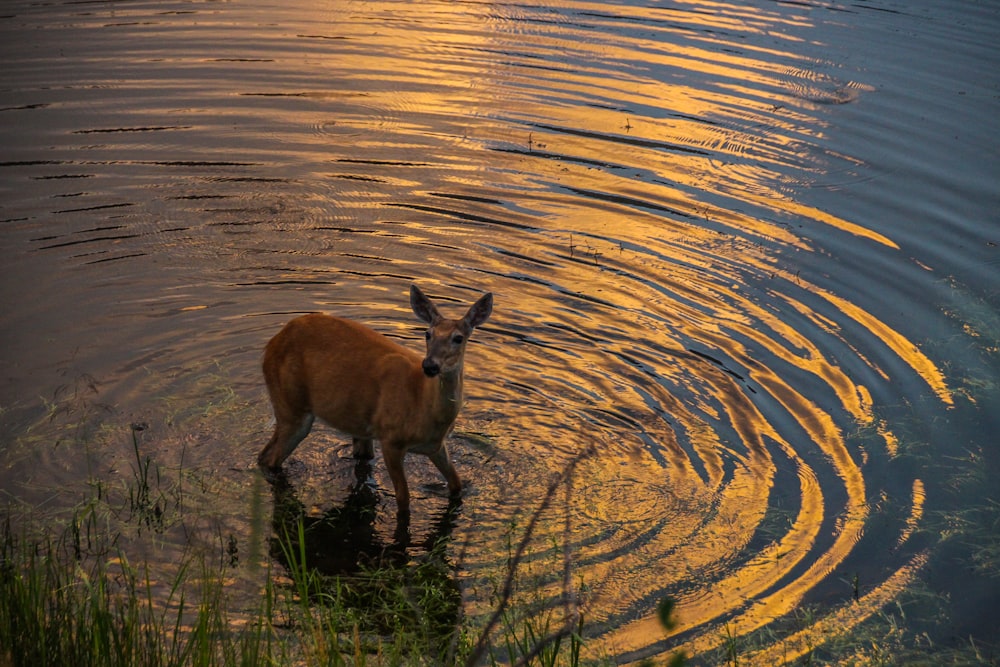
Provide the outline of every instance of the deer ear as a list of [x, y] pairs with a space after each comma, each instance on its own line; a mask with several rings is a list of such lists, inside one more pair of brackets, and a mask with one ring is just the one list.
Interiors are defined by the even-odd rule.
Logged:
[[441, 319], [441, 315], [437, 309], [417, 286], [413, 284], [410, 289], [410, 302], [412, 310], [420, 320], [428, 324], [432, 325]]
[[474, 304], [470, 308], [463, 320], [472, 328], [478, 327], [488, 319], [491, 314], [493, 305], [493, 297], [492, 293], [488, 293], [483, 296]]

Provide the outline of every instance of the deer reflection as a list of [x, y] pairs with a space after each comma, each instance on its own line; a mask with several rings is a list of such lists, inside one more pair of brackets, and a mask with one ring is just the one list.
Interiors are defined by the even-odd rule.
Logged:
[[[377, 526], [377, 492], [370, 482], [371, 466], [365, 459], [356, 462], [355, 479], [345, 502], [317, 517], [308, 515], [293, 486], [282, 472], [270, 478], [274, 505], [270, 554], [294, 578], [305, 573], [318, 588], [311, 594], [334, 596], [340, 604], [355, 610], [370, 631], [391, 632], [402, 623], [421, 626], [446, 642], [458, 622], [461, 595], [446, 553], [460, 508], [460, 501], [454, 500], [433, 521], [428, 531], [416, 540], [411, 539], [409, 513], [398, 513], [396, 527], [390, 539]], [[405, 596], [405, 604], [392, 607], [393, 595]]]

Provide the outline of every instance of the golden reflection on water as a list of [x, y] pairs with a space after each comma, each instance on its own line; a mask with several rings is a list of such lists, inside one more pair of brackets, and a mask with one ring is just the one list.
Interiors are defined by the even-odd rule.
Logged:
[[[728, 631], [742, 637], [795, 610], [807, 594], [844, 564], [860, 538], [869, 512], [865, 478], [833, 414], [782, 376], [784, 366], [810, 374], [837, 399], [835, 405], [859, 425], [874, 422], [869, 389], [855, 382], [804, 333], [751, 291], [739, 288], [747, 275], [777, 276], [769, 301], [797, 311], [821, 331], [840, 337], [840, 325], [795, 295], [819, 297], [882, 341], [948, 403], [943, 376], [910, 342], [869, 313], [815, 285], [783, 273], [773, 256], [741, 241], [755, 238], [790, 249], [811, 250], [797, 234], [767, 218], [809, 220], [896, 250], [896, 242], [861, 225], [796, 202], [779, 189], [776, 175], [803, 158], [799, 146], [822, 127], [801, 108], [784, 117], [771, 111], [787, 103], [768, 58], [794, 59], [790, 52], [719, 53], [708, 44], [673, 45], [667, 53], [656, 40], [597, 45], [601, 58], [591, 66], [531, 78], [534, 94], [525, 96], [525, 74], [497, 66], [479, 74], [496, 106], [478, 106], [483, 118], [519, 119], [526, 124], [523, 136], [487, 132], [482, 138], [515, 148], [516, 161], [503, 176], [523, 188], [550, 243], [544, 250], [546, 280], [576, 292], [597, 294], [610, 311], [674, 322], [668, 331], [645, 326], [637, 346], [680, 351], [694, 342], [742, 364], [757, 393], [768, 396], [794, 422], [806, 440], [789, 440], [730, 378], [701, 367], [701, 377], [653, 365], [651, 372], [662, 386], [686, 385], [696, 402], [686, 405], [654, 386], [643, 399], [611, 372], [601, 377], [606, 352], [629, 347], [606, 340], [632, 337], [628, 321], [600, 321], [605, 350], [563, 348], [564, 362], [544, 369], [569, 405], [595, 404], [641, 412], [652, 396], [677, 424], [672, 428], [646, 427], [649, 435], [669, 463], [666, 469], [652, 457], [631, 461], [632, 479], [609, 492], [581, 485], [580, 532], [632, 521], [658, 523], [658, 532], [630, 549], [628, 532], [580, 550], [581, 574], [605, 599], [590, 613], [599, 619], [616, 606], [625, 607], [682, 581], [695, 589], [680, 600], [677, 636], [695, 635], [678, 647], [694, 655], [720, 645], [721, 634], [700, 631], [727, 617]], [[775, 452], [796, 466], [798, 507], [779, 535], [747, 559], [738, 558], [766, 519], [776, 471]], [[792, 639], [806, 645], [806, 634], [868, 615], [911, 577], [918, 564], [904, 568], [850, 609], [844, 608]], [[604, 636], [605, 644], [621, 652], [640, 651], [663, 636], [654, 614], [623, 622]], [[512, 52], [511, 34], [526, 37], [517, 49], [548, 55], [566, 46], [566, 35], [550, 42], [512, 18], [509, 24], [493, 19], [495, 49]], [[611, 63], [629, 62], [641, 50], [645, 67], [685, 73], [698, 81], [723, 81], [713, 92], [625, 68], [609, 77]], [[845, 497], [840, 506], [829, 506], [827, 487], [801, 452], [815, 447], [831, 465]], [[543, 291], [535, 300], [522, 298], [517, 306], [553, 322], [566, 318]], [[757, 170], [722, 168], [729, 181], [705, 181], [722, 155], [738, 162], [753, 147]], [[682, 18], [702, 35], [729, 22], [691, 11]], [[705, 195], [712, 192], [758, 211], [753, 215], [739, 213]], [[766, 143], [754, 146], [747, 124], [767, 123]], [[670, 116], [655, 119], [633, 110], [667, 104]], [[460, 113], [411, 96], [407, 103], [439, 113]], [[587, 98], [611, 102], [619, 109], [576, 106]], [[529, 419], [521, 427], [545, 437], [543, 420]], [[713, 421], [724, 423], [735, 439], [723, 442]], [[819, 533], [832, 525], [834, 538], [818, 548]], [[668, 493], [668, 507], [655, 508], [654, 493]], [[595, 479], [616, 479], [614, 472], [593, 471]], [[484, 47], [476, 34], [467, 46], [473, 52]], [[451, 47], [462, 42], [458, 33], [447, 38]], [[618, 271], [620, 283], [609, 280], [606, 271]], [[735, 244], [727, 246], [719, 234], [731, 234]], [[741, 17], [765, 24], [768, 16]], [[770, 356], [765, 362], [755, 360], [761, 349]], [[657, 285], [655, 300], [645, 285]], [[914, 492], [915, 517], [921, 502]], [[622, 587], [621, 572], [631, 573]]]
[[[465, 457], [477, 487], [455, 542], [465, 541], [463, 578], [473, 584], [503, 565], [510, 517], [534, 507], [547, 478], [588, 447], [596, 450], [573, 479], [570, 536], [557, 519], [537, 538], [544, 556], [561, 538], [573, 541], [580, 577], [588, 583], [586, 618], [605, 626], [600, 641], [614, 651], [640, 653], [665, 646], [655, 613], [658, 598], [678, 596], [677, 647], [693, 655], [721, 645], [720, 623], [741, 637], [791, 613], [853, 554], [871, 510], [863, 457], [848, 441], [851, 431], [874, 424], [888, 456], [896, 455], [899, 443], [873, 412], [871, 383], [895, 379], [844, 332], [852, 323], [863, 329], [864, 350], [883, 346], [946, 404], [953, 402], [943, 374], [911, 341], [867, 310], [785, 269], [784, 255], [818, 251], [794, 223], [804, 223], [891, 251], [900, 249], [892, 238], [794, 199], [795, 186], [824, 174], [809, 146], [825, 132], [816, 103], [788, 81], [789, 72], [808, 73], [812, 64], [794, 50], [809, 19], [725, 2], [687, 2], [672, 8], [643, 8], [570, 1], [549, 9], [511, 4], [370, 2], [327, 5], [306, 17], [288, 8], [274, 20], [303, 53], [278, 54], [240, 100], [266, 117], [281, 168], [297, 168], [326, 187], [299, 205], [313, 217], [271, 240], [294, 248], [280, 261], [281, 279], [377, 281], [370, 304], [411, 277], [437, 285], [442, 294], [491, 289], [498, 295], [495, 316], [470, 348], [470, 402], [466, 426], [497, 449], [489, 460]], [[791, 639], [805, 646], [832, 625], [858, 623], [899, 591], [926, 560], [920, 553], [855, 603], [843, 604]], [[923, 516], [924, 487], [916, 479], [897, 544], [910, 539]], [[391, 294], [395, 334], [408, 338], [407, 308]], [[322, 270], [305, 267], [304, 239], [316, 241]], [[770, 47], [732, 41], [747, 34], [771, 35]], [[561, 583], [549, 578], [534, 591], [555, 600]], [[468, 606], [481, 610], [494, 602], [476, 589]], [[777, 644], [753, 658], [763, 665], [776, 658]]]
[[[722, 3], [688, 3], [681, 12], [615, 7], [616, 20], [641, 23], [660, 15], [651, 36], [606, 40], [576, 25], [580, 11], [599, 17], [612, 10], [603, 5], [571, 3], [537, 23], [530, 7], [438, 4], [420, 19], [419, 41], [408, 21], [387, 21], [373, 37], [364, 23], [333, 23], [347, 44], [364, 41], [366, 51], [330, 64], [349, 80], [365, 77], [364, 109], [337, 122], [370, 129], [370, 109], [381, 109], [386, 120], [381, 132], [350, 138], [350, 151], [368, 161], [374, 177], [400, 191], [413, 188], [455, 193], [446, 206], [404, 205], [432, 219], [404, 225], [416, 243], [464, 246], [482, 235], [461, 221], [492, 227], [514, 219], [527, 229], [489, 238], [502, 257], [481, 259], [483, 270], [509, 275], [512, 261], [564, 293], [600, 299], [585, 315], [544, 288], [524, 289], [502, 309], [541, 322], [563, 323], [573, 334], [524, 364], [523, 376], [538, 375], [532, 397], [516, 383], [481, 392], [509, 406], [500, 429], [552, 443], [555, 466], [575, 449], [567, 434], [607, 444], [575, 482], [579, 574], [592, 587], [589, 618], [618, 618], [601, 640], [616, 652], [641, 652], [664, 637], [652, 610], [628, 619], [616, 615], [679, 586], [679, 647], [694, 655], [718, 647], [724, 639], [713, 627], [723, 619], [734, 636], [745, 636], [794, 611], [808, 594], [840, 568], [860, 540], [869, 511], [865, 476], [845, 441], [843, 412], [854, 425], [874, 423], [869, 388], [859, 384], [813, 338], [815, 330], [842, 339], [842, 317], [853, 321], [886, 346], [949, 404], [943, 374], [909, 340], [857, 305], [782, 270], [775, 250], [811, 252], [812, 246], [780, 220], [807, 220], [898, 251], [895, 241], [856, 223], [793, 200], [782, 183], [790, 166], [811, 168], [807, 144], [822, 135], [823, 123], [783, 80], [789, 70], [810, 71], [789, 37], [778, 47], [720, 51], [715, 31], [758, 29], [783, 34], [780, 16]], [[833, 624], [857, 623], [898, 591], [921, 565], [919, 556], [855, 604], [843, 606], [788, 641], [803, 645]], [[794, 509], [772, 539], [745, 552], [768, 523], [778, 466], [791, 466], [798, 484]], [[664, 363], [694, 347], [739, 364], [744, 382], [687, 354], [686, 363]], [[418, 156], [436, 176], [403, 177], [391, 160], [403, 154]], [[488, 566], [503, 549], [488, 538], [468, 555], [470, 570]], [[912, 517], [898, 541], [905, 542], [919, 520], [923, 486], [915, 479]], [[785, 369], [813, 377], [823, 396], [804, 394]], [[465, 162], [461, 152], [490, 148], [488, 166]], [[398, 15], [397, 3], [369, 3], [367, 14]], [[639, 428], [643, 438], [614, 437], [609, 425]], [[516, 192], [517, 206], [500, 212], [488, 203], [505, 199]], [[558, 581], [540, 584], [535, 594], [559, 596]], [[763, 292], [747, 288], [748, 276], [770, 280]], [[640, 364], [641, 372], [607, 367], [624, 359]], [[788, 320], [790, 311], [810, 322], [812, 332]], [[762, 664], [774, 659], [776, 647], [753, 658]], [[653, 406], [664, 413], [662, 418], [641, 417]], [[884, 431], [886, 451], [895, 451], [895, 441]], [[833, 472], [816, 470], [817, 455]], [[361, 204], [379, 210], [386, 201]]]

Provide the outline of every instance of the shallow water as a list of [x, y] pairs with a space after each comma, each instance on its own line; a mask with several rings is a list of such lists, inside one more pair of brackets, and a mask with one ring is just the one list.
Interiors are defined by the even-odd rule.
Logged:
[[[998, 603], [998, 584], [938, 533], [941, 517], [983, 506], [982, 480], [997, 469], [999, 189], [1000, 9], [984, 3], [617, 3], [163, 2], [6, 4], [0, 22], [0, 217], [2, 221], [4, 342], [0, 362], [3, 492], [12, 501], [53, 511], [75, 507], [97, 480], [116, 489], [135, 471], [132, 429], [147, 454], [206, 507], [175, 517], [150, 556], [168, 563], [192, 544], [252, 540], [251, 507], [269, 494], [251, 466], [271, 427], [258, 361], [266, 340], [295, 314], [319, 309], [357, 318], [419, 350], [422, 330], [407, 306], [413, 280], [456, 315], [486, 290], [495, 293], [495, 315], [472, 337], [466, 362], [467, 403], [450, 446], [470, 490], [459, 515], [441, 520], [446, 503], [434, 470], [415, 458], [414, 550], [443, 530], [452, 540], [458, 581], [470, 611], [490, 606], [489, 585], [553, 477], [578, 460], [570, 482], [547, 509], [532, 551], [540, 596], [559, 595], [562, 540], [569, 539], [590, 636], [623, 662], [680, 648], [696, 655], [782, 623], [810, 604], [816, 620], [756, 657], [767, 665], [838, 627], [853, 627], [915, 586], [951, 596], [948, 628], [935, 628], [937, 640], [997, 639], [985, 613]], [[335, 433], [318, 427], [288, 464], [290, 489], [275, 490], [274, 518], [288, 501], [327, 519], [354, 501], [376, 509], [351, 538], [360, 554], [396, 542], [391, 486], [379, 461], [372, 486], [354, 487], [348, 446]], [[655, 606], [666, 595], [678, 600], [679, 625], [668, 635], [656, 623]]]

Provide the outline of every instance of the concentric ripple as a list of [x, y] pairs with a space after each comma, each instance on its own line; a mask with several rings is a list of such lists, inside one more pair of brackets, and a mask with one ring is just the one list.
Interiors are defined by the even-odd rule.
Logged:
[[[115, 429], [139, 419], [155, 433], [162, 461], [194, 469], [231, 535], [250, 539], [244, 504], [256, 490], [249, 468], [269, 426], [258, 366], [262, 345], [291, 315], [318, 309], [358, 318], [418, 349], [420, 337], [404, 296], [411, 280], [456, 313], [486, 290], [496, 294], [494, 317], [472, 339], [467, 359], [467, 404], [451, 446], [471, 490], [450, 537], [469, 614], [491, 609], [494, 583], [553, 479], [572, 469], [532, 536], [519, 593], [554, 607], [564, 598], [563, 551], [567, 544], [592, 650], [626, 662], [680, 649], [696, 657], [786, 621], [806, 604], [822, 609], [812, 621], [754, 654], [759, 665], [793, 658], [828, 633], [864, 622], [918, 575], [928, 559], [927, 542], [916, 537], [930, 495], [918, 467], [899, 462], [899, 441], [885, 406], [916, 405], [942, 416], [957, 400], [938, 360], [921, 349], [929, 330], [948, 336], [939, 307], [926, 298], [951, 258], [936, 253], [935, 234], [871, 214], [913, 205], [904, 186], [879, 208], [873, 182], [892, 176], [851, 133], [875, 132], [887, 83], [849, 59], [856, 32], [932, 20], [855, 4], [848, 8], [797, 3], [534, 3], [440, 2], [226, 3], [161, 1], [137, 4], [45, 6], [17, 3], [0, 22], [4, 43], [25, 46], [5, 56], [1, 169], [7, 269], [28, 282], [5, 281], [2, 297], [12, 325], [4, 365], [8, 431], [33, 423], [31, 443], [54, 424], [89, 423], [82, 451], [10, 449], [4, 491], [25, 500], [113, 471], [133, 454]], [[317, 516], [345, 500], [351, 468], [335, 435], [318, 429], [292, 461], [293, 500]], [[443, 504], [433, 470], [416, 460], [415, 532], [431, 532], [433, 510]], [[389, 484], [376, 465], [379, 517], [371, 534], [391, 540]], [[955, 200], [998, 203], [990, 182], [954, 183]], [[667, 633], [657, 621], [656, 606], [667, 596], [677, 601], [678, 624]], [[993, 15], [967, 37], [970, 59], [989, 45]]]

